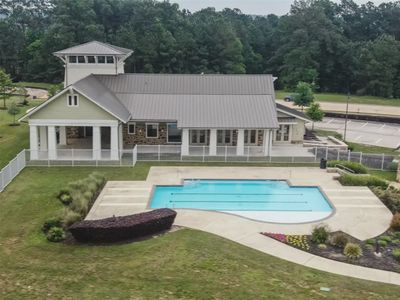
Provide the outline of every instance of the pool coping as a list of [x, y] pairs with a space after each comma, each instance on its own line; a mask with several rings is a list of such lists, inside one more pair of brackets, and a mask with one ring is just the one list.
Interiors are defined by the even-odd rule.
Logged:
[[150, 193], [146, 208], [148, 210], [155, 209], [150, 207], [155, 190], [157, 186], [164, 187], [171, 187], [182, 186], [186, 180], [199, 180], [222, 181], [232, 180], [249, 181], [284, 181], [291, 187], [308, 188], [306, 187], [318, 188], [321, 193], [324, 197], [327, 202], [332, 209], [331, 213], [327, 216], [323, 218], [311, 221], [305, 222], [288, 223], [282, 222], [276, 222], [268, 221], [246, 217], [238, 214], [230, 213], [226, 211], [212, 210], [203, 209], [187, 208], [172, 208], [178, 212], [181, 210], [200, 211], [220, 213], [225, 214], [232, 215], [252, 221], [267, 223], [272, 224], [292, 225], [301, 224], [309, 224], [316, 223], [327, 220], [332, 217], [336, 214], [336, 208], [332, 202], [323, 190], [322, 186], [316, 185], [293, 185], [289, 179], [248, 179], [226, 179], [218, 178], [214, 179], [210, 178], [182, 178], [178, 184], [152, 184]]

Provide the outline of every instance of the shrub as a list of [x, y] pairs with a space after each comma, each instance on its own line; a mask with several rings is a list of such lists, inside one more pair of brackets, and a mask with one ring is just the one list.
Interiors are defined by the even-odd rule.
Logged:
[[395, 172], [399, 169], [398, 168], [399, 163], [397, 162], [391, 162], [388, 169], [393, 172]]
[[76, 222], [80, 221], [82, 220], [82, 216], [78, 213], [73, 211], [72, 210], [67, 208], [67, 209], [64, 210], [64, 213], [62, 219], [62, 223], [64, 228], [67, 228]]
[[70, 193], [71, 192], [67, 189], [62, 189], [59, 193], [57, 197], [64, 205], [69, 205], [71, 203], [72, 199]]
[[391, 225], [390, 225], [393, 230], [400, 231], [400, 213], [398, 212], [394, 214], [391, 221]]
[[365, 247], [367, 250], [371, 250], [371, 251], [375, 249], [375, 247], [374, 246], [370, 244], [366, 244]]
[[336, 233], [330, 237], [330, 244], [333, 246], [340, 248], [344, 248], [348, 242], [348, 239], [346, 235], [342, 233]]
[[65, 239], [65, 230], [60, 227], [53, 227], [47, 232], [46, 237], [48, 238], [46, 239], [52, 242], [59, 242]]
[[53, 217], [45, 221], [43, 225], [42, 226], [42, 232], [47, 233], [51, 228], [56, 227], [60, 227], [62, 226], [62, 222], [61, 218], [57, 217]]
[[394, 249], [392, 253], [393, 256], [396, 261], [400, 262], [400, 249]]
[[318, 248], [322, 250], [323, 250], [327, 249], [327, 245], [325, 244], [318, 244]]
[[387, 241], [385, 242], [389, 243], [393, 240], [392, 239], [390, 236], [386, 235], [383, 236], [382, 237], [381, 235], [380, 240]]
[[388, 208], [394, 215], [396, 212], [400, 212], [400, 190], [393, 187], [388, 187], [390, 188], [385, 189], [381, 187], [376, 187], [372, 188], [372, 190], [375, 194]]
[[358, 244], [352, 243], [347, 243], [347, 244], [345, 247], [343, 252], [346, 257], [350, 259], [357, 259], [361, 257], [363, 253], [361, 248]]
[[327, 166], [330, 167], [334, 167], [337, 165], [341, 165], [353, 171], [357, 174], [366, 174], [368, 173], [368, 169], [363, 165], [359, 163], [350, 161], [342, 161], [334, 160], [332, 161], [328, 161]]
[[375, 245], [376, 242], [375, 239], [368, 239], [366, 242], [366, 244], [371, 245]]
[[320, 226], [316, 226], [313, 228], [311, 240], [315, 243], [320, 244], [325, 244], [329, 236], [329, 230], [327, 226], [325, 225], [318, 225]]
[[396, 239], [392, 240], [392, 243], [395, 244], [400, 244], [400, 239]]
[[98, 220], [86, 220], [73, 224], [69, 229], [73, 236], [80, 242], [112, 242], [142, 237], [160, 232], [169, 229], [172, 225], [176, 216], [176, 212], [170, 209], [159, 209], [138, 214], [120, 217], [115, 217]]
[[386, 247], [388, 243], [387, 241], [383, 240], [378, 240], [378, 244], [382, 247]]
[[370, 187], [379, 186], [384, 188], [388, 188], [388, 184], [386, 181], [381, 179], [374, 176], [347, 174], [344, 174], [340, 176], [339, 181], [342, 185], [347, 186], [366, 186]]

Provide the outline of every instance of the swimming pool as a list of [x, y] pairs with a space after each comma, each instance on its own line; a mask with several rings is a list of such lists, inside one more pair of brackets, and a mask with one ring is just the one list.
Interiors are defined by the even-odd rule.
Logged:
[[324, 195], [318, 187], [309, 186], [305, 187], [301, 186], [290, 186], [287, 181], [277, 180], [184, 180], [182, 185], [170, 186], [155, 186], [150, 204], [150, 208], [195, 209], [217, 211], [234, 214], [253, 219], [263, 221], [282, 223], [298, 223], [315, 221], [325, 218], [331, 214], [333, 209]]

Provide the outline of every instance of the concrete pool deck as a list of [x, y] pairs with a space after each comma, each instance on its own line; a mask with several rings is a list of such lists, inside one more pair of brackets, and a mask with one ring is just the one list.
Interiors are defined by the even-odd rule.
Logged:
[[212, 233], [258, 250], [281, 258], [290, 261], [321, 270], [358, 278], [389, 283], [400, 284], [400, 274], [346, 264], [316, 256], [293, 248], [261, 235], [260, 232], [271, 232], [291, 234], [309, 234], [315, 225], [321, 223], [327, 224], [332, 231], [341, 230], [361, 240], [372, 238], [386, 231], [389, 226], [392, 217], [391, 213], [373, 193], [367, 187], [345, 187], [335, 180], [336, 173], [328, 173], [317, 168], [301, 167], [292, 168], [272, 167], [152, 167], [145, 181], [112, 181], [108, 182], [93, 206], [86, 219], [99, 219], [114, 216], [119, 216], [132, 214], [149, 210], [148, 205], [153, 185], [169, 185], [180, 184], [183, 179], [277, 179], [288, 180], [292, 185], [319, 186], [329, 199], [336, 209], [335, 213], [323, 221], [301, 224], [283, 224], [269, 223], [251, 220], [235, 215], [212, 211], [177, 209], [178, 214], [174, 224]]

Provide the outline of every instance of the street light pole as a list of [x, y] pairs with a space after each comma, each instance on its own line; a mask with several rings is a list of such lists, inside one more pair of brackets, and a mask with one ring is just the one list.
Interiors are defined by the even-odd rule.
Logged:
[[346, 141], [347, 128], [348, 116], [348, 112], [350, 96], [350, 92], [349, 90], [347, 97], [346, 107], [345, 120], [344, 133], [344, 135], [343, 139], [345, 143]]

